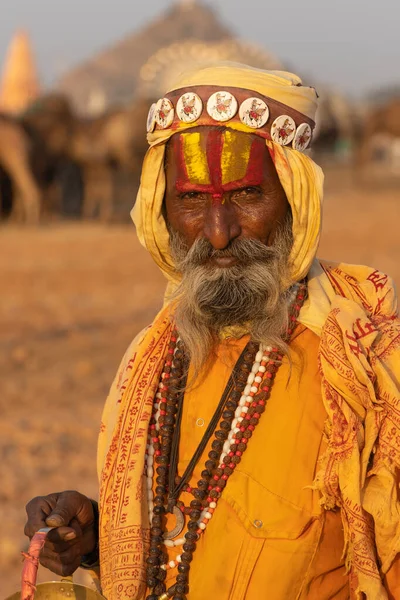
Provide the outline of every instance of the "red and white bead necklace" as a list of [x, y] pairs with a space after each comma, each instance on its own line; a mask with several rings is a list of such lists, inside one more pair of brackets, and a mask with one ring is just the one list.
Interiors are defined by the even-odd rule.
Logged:
[[[223, 489], [230, 475], [234, 470], [247, 446], [248, 441], [252, 434], [265, 407], [269, 397], [274, 377], [283, 359], [283, 355], [275, 348], [271, 346], [260, 346], [255, 358], [245, 386], [235, 411], [227, 438], [223, 445], [222, 451], [219, 459], [219, 466], [208, 487], [209, 494], [197, 522], [198, 527], [197, 532], [199, 537], [206, 529], [208, 524], [212, 517]], [[160, 419], [165, 412], [160, 409], [161, 401], [165, 401], [168, 388], [169, 373], [173, 367], [178, 338], [173, 335], [158, 390], [153, 407], [152, 418], [149, 430], [145, 466], [145, 473], [147, 477], [147, 486], [149, 518], [151, 524], [153, 516], [153, 497], [154, 457], [160, 454], [160, 450], [155, 447], [159, 445]], [[294, 302], [290, 302], [291, 308], [288, 327], [284, 338], [289, 340], [297, 323], [297, 317], [306, 294], [306, 284], [298, 284], [291, 295], [290, 301], [294, 297]], [[163, 539], [166, 547], [182, 546], [185, 542], [185, 537], [180, 537], [174, 540], [170, 539]], [[177, 555], [176, 559], [160, 565], [161, 569], [165, 570], [175, 568], [181, 561], [181, 555]], [[187, 485], [186, 492], [193, 492], [192, 488]]]

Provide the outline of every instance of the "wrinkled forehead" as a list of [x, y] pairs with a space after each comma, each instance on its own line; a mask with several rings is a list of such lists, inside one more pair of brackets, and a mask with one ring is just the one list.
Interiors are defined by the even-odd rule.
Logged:
[[263, 138], [259, 136], [240, 132], [221, 127], [209, 127], [173, 135], [168, 144], [168, 161], [174, 163], [175, 185], [178, 191], [185, 192], [196, 190], [219, 194], [236, 188], [261, 184], [265, 177], [266, 164], [270, 157]]

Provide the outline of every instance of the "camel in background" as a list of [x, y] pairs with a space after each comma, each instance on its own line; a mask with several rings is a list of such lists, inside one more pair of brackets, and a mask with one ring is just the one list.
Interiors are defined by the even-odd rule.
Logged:
[[[21, 117], [20, 121], [34, 143], [39, 144], [38, 152], [48, 164], [48, 170], [58, 182], [66, 164], [78, 166], [83, 180], [82, 216], [88, 218], [98, 215], [102, 221], [109, 221], [112, 216], [116, 194], [114, 186], [116, 172], [128, 173], [138, 187], [142, 160], [147, 147], [145, 132], [145, 126], [149, 103], [143, 100], [125, 108], [116, 108], [96, 118], [86, 119], [77, 116], [67, 98], [61, 94], [53, 93], [42, 97], [35, 101]], [[58, 213], [60, 206], [60, 198], [53, 194], [53, 211]], [[42, 177], [41, 185], [46, 184], [46, 177]], [[43, 174], [43, 168], [35, 170]]]
[[39, 221], [42, 198], [40, 187], [34, 177], [31, 162], [31, 143], [29, 137], [21, 124], [6, 116], [0, 114], [0, 215], [8, 217], [13, 221], [19, 222], [23, 221], [34, 226]]
[[396, 177], [400, 176], [400, 97], [396, 97], [388, 100], [383, 104], [379, 104], [367, 110], [364, 116], [362, 132], [360, 138], [360, 144], [356, 159], [358, 173], [363, 176], [368, 176], [372, 174], [377, 170], [382, 171], [382, 175], [388, 174]]

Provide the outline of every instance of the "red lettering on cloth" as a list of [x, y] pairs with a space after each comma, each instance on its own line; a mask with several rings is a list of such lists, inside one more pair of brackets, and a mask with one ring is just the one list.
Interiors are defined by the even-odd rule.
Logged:
[[388, 276], [385, 274], [377, 270], [374, 270], [367, 278], [367, 280], [372, 282], [374, 286], [376, 291], [377, 291], [384, 288], [388, 280]]

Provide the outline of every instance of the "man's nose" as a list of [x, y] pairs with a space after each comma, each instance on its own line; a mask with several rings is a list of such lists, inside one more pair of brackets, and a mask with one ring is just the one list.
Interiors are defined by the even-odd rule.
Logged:
[[215, 250], [221, 250], [226, 248], [232, 240], [238, 237], [241, 233], [241, 228], [234, 210], [229, 201], [224, 201], [224, 198], [215, 199], [213, 198], [209, 205], [205, 218], [203, 233], [205, 238], [209, 240]]

